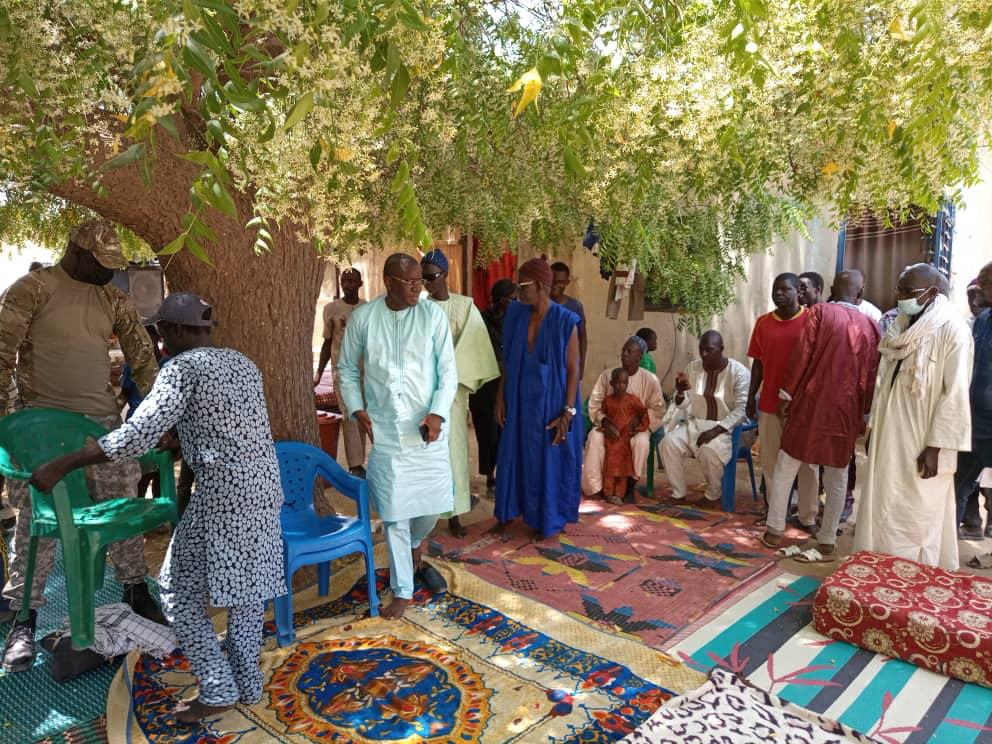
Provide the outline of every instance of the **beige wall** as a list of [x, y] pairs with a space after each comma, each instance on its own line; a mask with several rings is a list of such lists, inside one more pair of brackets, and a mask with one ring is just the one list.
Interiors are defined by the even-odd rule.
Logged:
[[[554, 258], [571, 264], [573, 281], [568, 292], [583, 302], [587, 317], [588, 345], [584, 385], [588, 390], [603, 369], [619, 365], [619, 351], [625, 339], [642, 327], [651, 327], [658, 333], [659, 343], [654, 355], [658, 373], [666, 390], [674, 389], [674, 377], [697, 353], [695, 336], [678, 328], [678, 316], [671, 313], [648, 312], [642, 321], [612, 320], [605, 317], [608, 283], [599, 277], [598, 258], [581, 248], [568, 255], [560, 254]], [[771, 285], [776, 275], [788, 271], [798, 273], [809, 270], [820, 272], [829, 284], [834, 272], [836, 253], [837, 233], [818, 222], [810, 224], [811, 242], [796, 234], [787, 240], [776, 242], [768, 253], [753, 256], [749, 262], [747, 279], [738, 281], [735, 288], [736, 302], [722, 315], [714, 318], [708, 326], [723, 333], [728, 355], [747, 364], [746, 350], [754, 320], [761, 314], [771, 309]], [[620, 318], [626, 318], [627, 307], [621, 307]]]
[[992, 154], [987, 148], [980, 163], [980, 183], [963, 190], [964, 206], [957, 211], [953, 244], [952, 267], [952, 300], [966, 317], [970, 317], [967, 302], [966, 290], [968, 282], [975, 278], [981, 268], [992, 260]]

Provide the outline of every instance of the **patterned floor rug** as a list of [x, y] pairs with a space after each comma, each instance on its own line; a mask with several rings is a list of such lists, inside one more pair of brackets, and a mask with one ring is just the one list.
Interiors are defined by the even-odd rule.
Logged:
[[[20, 744], [37, 741], [101, 741], [104, 736], [103, 716], [106, 706], [107, 692], [120, 664], [109, 664], [90, 671], [75, 679], [62, 683], [56, 682], [51, 675], [51, 656], [39, 647], [35, 665], [29, 670], [13, 674], [0, 673], [0, 741]], [[68, 614], [68, 606], [61, 546], [56, 552], [56, 562], [47, 582], [45, 595], [47, 603], [39, 612], [36, 637], [40, 638], [59, 627]], [[120, 602], [123, 590], [115, 579], [112, 567], [108, 565], [105, 571], [104, 587], [96, 594], [96, 605]], [[0, 638], [6, 638], [10, 624], [0, 624]], [[149, 581], [153, 595], [158, 596], [155, 582]]]
[[818, 580], [784, 573], [760, 585], [696, 628], [668, 650], [702, 672], [718, 666], [740, 673], [759, 688], [861, 731], [886, 744], [969, 744], [992, 741], [992, 689], [965, 683], [822, 636], [812, 629], [812, 598], [819, 584]]
[[640, 643], [615, 638], [521, 597], [507, 594], [455, 566], [441, 566], [451, 591], [435, 598], [418, 591], [415, 604], [400, 622], [362, 617], [367, 607], [364, 577], [335, 601], [297, 596], [296, 608], [319, 602], [296, 613], [297, 643], [285, 649], [275, 648], [271, 634], [262, 657], [266, 675], [264, 699], [257, 706], [239, 708], [196, 727], [179, 727], [170, 713], [175, 696], [192, 696], [193, 679], [180, 653], [160, 662], [133, 653], [111, 690], [107, 708], [109, 740], [178, 744], [281, 742], [606, 742], [618, 740], [650, 716], [665, 699], [700, 685], [705, 676]]
[[540, 602], [609, 631], [658, 647], [747, 579], [775, 562], [773, 553], [758, 542], [761, 528], [754, 526], [755, 512], [727, 513], [690, 504], [666, 500], [614, 507], [603, 501], [584, 501], [578, 523], [569, 525], [561, 536], [536, 543], [520, 521], [511, 524], [508, 534], [498, 537], [488, 531], [495, 523], [492, 519], [469, 526], [469, 535], [460, 541], [437, 529], [427, 547], [431, 555], [456, 564], [491, 583]]

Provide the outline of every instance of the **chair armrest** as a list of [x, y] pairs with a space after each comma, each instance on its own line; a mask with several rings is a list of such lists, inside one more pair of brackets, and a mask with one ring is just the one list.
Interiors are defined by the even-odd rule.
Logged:
[[32, 473], [18, 469], [13, 463], [8, 452], [0, 447], [0, 475], [19, 480], [30, 480]]

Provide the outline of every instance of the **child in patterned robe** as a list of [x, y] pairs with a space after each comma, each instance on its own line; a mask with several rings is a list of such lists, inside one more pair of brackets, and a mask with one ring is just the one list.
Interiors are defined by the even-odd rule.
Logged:
[[603, 424], [610, 423], [616, 431], [617, 436], [611, 436], [614, 432], [604, 425], [605, 444], [605, 458], [603, 468], [603, 489], [606, 500], [612, 504], [620, 504], [631, 479], [635, 478], [635, 474], [631, 443], [631, 437], [638, 432], [646, 430], [648, 426], [648, 411], [639, 398], [627, 392], [628, 374], [623, 368], [617, 367], [611, 374], [611, 394], [605, 397], [602, 404], [604, 419]]

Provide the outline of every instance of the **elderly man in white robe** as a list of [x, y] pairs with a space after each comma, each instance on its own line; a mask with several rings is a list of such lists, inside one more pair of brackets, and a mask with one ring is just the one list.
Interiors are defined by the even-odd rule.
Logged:
[[[420, 544], [432, 531], [440, 515], [453, 509], [453, 484], [448, 442], [448, 421], [459, 384], [449, 322], [443, 310], [433, 302], [420, 300], [423, 278], [419, 261], [405, 254], [393, 254], [383, 265], [386, 294], [354, 310], [346, 330], [339, 365], [342, 397], [346, 407], [373, 444], [366, 473], [371, 499], [383, 522], [390, 562], [390, 583], [394, 599], [383, 611], [384, 618], [399, 619], [413, 599], [415, 577], [435, 594], [447, 587], [439, 572], [421, 559]], [[364, 397], [360, 366], [364, 364]]]
[[[638, 336], [632, 336], [626, 342], [621, 352], [620, 361], [628, 376], [627, 392], [638, 398], [648, 410], [649, 426], [647, 431], [635, 433], [630, 439], [636, 480], [644, 475], [650, 447], [650, 433], [660, 427], [665, 410], [665, 404], [661, 387], [656, 375], [639, 366], [643, 355], [647, 350], [647, 343]], [[615, 438], [620, 434], [602, 412], [602, 403], [606, 395], [610, 394], [611, 369], [606, 369], [601, 373], [594, 386], [589, 399], [588, 414], [594, 428], [589, 432], [583, 461], [582, 492], [588, 497], [601, 498], [603, 494], [603, 468], [606, 451], [604, 437]], [[634, 480], [629, 486], [623, 500], [628, 503], [634, 502]]]
[[709, 501], [718, 501], [721, 497], [722, 476], [726, 465], [732, 457], [732, 430], [745, 420], [751, 372], [741, 363], [724, 355], [724, 343], [721, 335], [713, 330], [703, 333], [699, 341], [700, 360], [694, 360], [676, 379], [677, 394], [665, 418], [666, 434], [660, 445], [661, 458], [672, 490], [671, 498], [680, 500], [687, 496], [687, 485], [684, 466], [685, 458], [693, 458], [698, 461], [706, 483], [705, 498]]
[[877, 551], [947, 569], [959, 568], [954, 480], [958, 453], [971, 448], [971, 426], [969, 392], [974, 344], [966, 322], [941, 293], [938, 270], [928, 264], [917, 264], [902, 271], [896, 289], [900, 317], [888, 329], [880, 344], [881, 359], [878, 381], [869, 424], [867, 471], [856, 518], [855, 549]]

